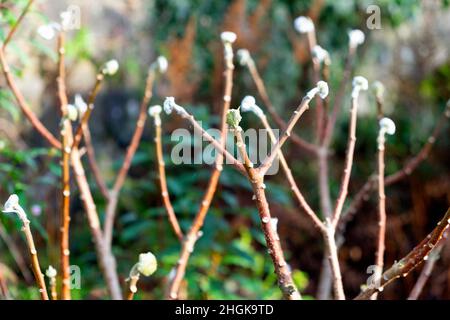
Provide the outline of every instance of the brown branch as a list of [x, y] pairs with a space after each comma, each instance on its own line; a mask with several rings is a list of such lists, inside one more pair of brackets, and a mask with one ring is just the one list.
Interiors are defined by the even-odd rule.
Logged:
[[[384, 180], [384, 171], [385, 165], [384, 161], [385, 147], [385, 132], [381, 129], [379, 133], [378, 140], [378, 180], [378, 203], [379, 201], [378, 210], [378, 231], [376, 257], [375, 270], [377, 279], [381, 276], [384, 264], [385, 241], [386, 229], [386, 200]], [[377, 296], [375, 293], [372, 297], [373, 301], [377, 299]]]
[[356, 50], [357, 49], [349, 46], [349, 52], [347, 57], [343, 75], [337, 93], [336, 97], [333, 104], [334, 104], [332, 112], [328, 119], [324, 133], [323, 145], [328, 147], [330, 145], [331, 141], [338, 115], [342, 107], [344, 100], [346, 87], [351, 77], [352, 71], [353, 62]]
[[2, 223], [0, 221], [0, 239], [1, 237], [9, 250], [13, 258], [17, 264], [26, 282], [30, 283], [34, 280], [33, 279], [28, 269], [25, 261], [21, 251], [19, 249], [13, 239], [9, 236], [4, 227]]
[[379, 285], [375, 286], [376, 285], [367, 286], [354, 300], [368, 300], [375, 293], [382, 292], [387, 285], [400, 277], [405, 277], [416, 267], [425, 260], [427, 260], [431, 251], [438, 243], [441, 239], [450, 222], [450, 208], [448, 208], [446, 213], [442, 219], [437, 224], [433, 231], [424, 239], [411, 251], [407, 255], [384, 272], [380, 280]]
[[236, 139], [236, 144], [243, 160], [244, 166], [246, 170], [254, 192], [254, 197], [259, 214], [262, 228], [265, 238], [269, 254], [271, 257], [272, 261], [278, 281], [278, 285], [285, 299], [290, 300], [298, 300], [302, 298], [292, 279], [291, 272], [285, 260], [283, 250], [279, 241], [277, 232], [275, 228], [272, 224], [272, 218], [270, 212], [269, 205], [266, 198], [265, 191], [264, 176], [259, 173], [254, 167], [248, 156], [242, 136], [240, 127], [235, 127], [233, 131]]
[[179, 224], [171, 202], [167, 186], [166, 178], [165, 165], [163, 154], [162, 140], [161, 135], [161, 119], [158, 111], [158, 114], [154, 115], [155, 119], [154, 123], [155, 125], [155, 145], [157, 158], [159, 178], [160, 185], [162, 198], [164, 203], [170, 224], [176, 235], [181, 242], [184, 236]]
[[[287, 124], [280, 116], [273, 105], [268, 95], [266, 88], [262, 79], [258, 71], [255, 63], [253, 59], [247, 51], [248, 55], [248, 59], [246, 61], [244, 58], [245, 65], [247, 66], [259, 94], [268, 111], [275, 122], [282, 130], [286, 130]], [[317, 147], [314, 145], [306, 141], [298, 135], [293, 132], [291, 138], [293, 142], [304, 150], [310, 153], [315, 154], [317, 151]]]
[[352, 97], [350, 116], [349, 134], [346, 155], [346, 160], [344, 169], [338, 198], [337, 197], [335, 208], [333, 214], [332, 224], [335, 229], [339, 221], [342, 209], [348, 192], [348, 188], [351, 172], [356, 141], [356, 134], [357, 112], [358, 106], [357, 97]]
[[129, 145], [122, 165], [116, 178], [115, 182], [111, 191], [106, 211], [105, 218], [104, 235], [107, 246], [111, 247], [115, 217], [119, 195], [124, 183], [130, 167], [133, 158], [139, 146], [147, 117], [147, 110], [149, 102], [152, 96], [152, 92], [155, 75], [155, 70], [150, 69], [147, 76], [144, 94], [141, 104], [139, 114], [131, 141]]
[[65, 38], [64, 31], [60, 31], [58, 38], [58, 44], [57, 48], [58, 54], [58, 74], [57, 83], [61, 114], [62, 114], [61, 123], [61, 140], [62, 148], [61, 152], [62, 156], [61, 163], [61, 223], [60, 231], [61, 233], [60, 246], [60, 253], [62, 277], [62, 289], [61, 296], [62, 300], [71, 300], [70, 285], [70, 257], [69, 236], [70, 214], [70, 158], [72, 139], [72, 127], [70, 121], [67, 116], [67, 109], [68, 101], [66, 93], [65, 78]]
[[[411, 175], [424, 160], [428, 157], [430, 152], [438, 137], [443, 130], [446, 123], [450, 117], [450, 103], [448, 103], [441, 117], [433, 130], [432, 134], [428, 137], [427, 141], [416, 156], [406, 162], [401, 169], [385, 178], [385, 186], [389, 186], [398, 182]], [[376, 174], [370, 176], [366, 183], [362, 186], [354, 197], [347, 210], [343, 212], [342, 217], [339, 222], [338, 227], [338, 232], [341, 236], [345, 231], [346, 225], [351, 221], [363, 203], [369, 198], [369, 194], [376, 186]]]
[[101, 174], [100, 169], [96, 160], [95, 150], [93, 146], [90, 130], [88, 125], [83, 127], [83, 136], [85, 143], [85, 148], [88, 160], [88, 163], [94, 178], [94, 180], [97, 185], [104, 199], [109, 200], [110, 194], [105, 182]]
[[448, 228], [444, 233], [441, 239], [430, 254], [420, 274], [418, 279], [413, 288], [407, 300], [417, 300], [419, 297], [434, 268], [435, 264], [439, 258], [441, 252], [443, 248], [446, 244], [446, 242], [448, 235]]
[[[294, 178], [287, 162], [281, 150], [279, 150], [278, 155], [283, 171], [287, 179], [291, 189], [300, 205], [303, 209], [312, 222], [319, 230], [324, 231], [325, 228], [323, 222], [318, 218], [316, 214], [306, 201], [297, 184]], [[259, 116], [258, 117], [261, 121], [264, 127], [267, 131], [272, 142], [272, 143], [276, 143], [276, 138], [272, 129], [265, 115]]]
[[77, 183], [80, 193], [80, 198], [83, 203], [87, 217], [97, 256], [98, 261], [107, 285], [107, 287], [112, 299], [117, 300], [122, 300], [122, 294], [116, 269], [116, 264], [115, 259], [112, 253], [105, 244], [96, 207], [92, 195], [81, 160], [78, 148], [73, 148], [71, 154], [71, 162]]
[[302, 100], [296, 110], [291, 117], [286, 127], [286, 128], [277, 142], [272, 148], [269, 156], [268, 156], [263, 160], [261, 165], [258, 169], [259, 172], [263, 177], [272, 164], [278, 153], [278, 152], [290, 136], [293, 128], [304, 112], [309, 109], [309, 103], [313, 97], [306, 95]]
[[72, 148], [78, 148], [79, 145], [83, 136], [83, 130], [87, 130], [83, 127], [86, 127], [90, 118], [92, 111], [94, 107], [94, 102], [98, 92], [104, 79], [104, 74], [101, 72], [97, 74], [96, 78], [96, 82], [90, 94], [88, 101], [88, 107], [84, 114], [82, 116], [80, 123], [75, 131]]
[[28, 12], [30, 8], [34, 1], [35, 0], [29, 0], [26, 6], [25, 6], [16, 22], [12, 27], [6, 37], [4, 43], [3, 41], [2, 50], [5, 50], [6, 47], [12, 38], [16, 31], [18, 27], [21, 23], [25, 16]]
[[12, 92], [22, 112], [30, 122], [35, 129], [54, 147], [61, 150], [61, 144], [59, 141], [43, 124], [30, 108], [24, 97], [20, 91], [11, 73], [11, 69], [6, 60], [4, 51], [2, 48], [0, 51], [0, 61], [6, 81]]
[[226, 143], [227, 133], [226, 116], [230, 107], [233, 83], [233, 73], [234, 69], [233, 60], [233, 50], [230, 42], [224, 42], [225, 81], [222, 112], [221, 117], [221, 139], [219, 143], [213, 138], [195, 121], [194, 117], [185, 115], [184, 117], [189, 120], [196, 130], [199, 130], [206, 139], [213, 144], [218, 152], [215, 163], [215, 167], [208, 182], [208, 186], [202, 199], [200, 207], [186, 236], [183, 242], [179, 260], [175, 270], [175, 274], [170, 282], [167, 297], [171, 299], [178, 299], [178, 295], [181, 284], [184, 277], [190, 255], [193, 251], [195, 243], [199, 237], [200, 231], [202, 227], [218, 185], [220, 176], [223, 169], [223, 161], [225, 156], [228, 163], [233, 164], [240, 172], [245, 172], [245, 170], [240, 162], [226, 151]]

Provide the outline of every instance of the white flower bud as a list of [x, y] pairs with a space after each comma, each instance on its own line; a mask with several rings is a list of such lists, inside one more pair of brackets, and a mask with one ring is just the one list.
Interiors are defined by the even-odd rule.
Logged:
[[394, 121], [389, 118], [385, 117], [384, 117], [379, 121], [380, 129], [381, 130], [382, 130], [388, 134], [391, 135], [395, 134], [396, 128]]
[[4, 205], [3, 213], [13, 213], [17, 212], [17, 208], [19, 205], [19, 198], [16, 194], [12, 194], [7, 200]]
[[159, 105], [156, 105], [149, 107], [148, 112], [150, 116], [154, 118], [154, 122], [156, 126], [160, 126], [161, 124], [161, 119], [160, 114], [162, 111], [162, 107]]
[[328, 84], [324, 81], [320, 81], [317, 83], [318, 93], [321, 98], [321, 99], [325, 99], [328, 95], [329, 93], [329, 89]]
[[256, 105], [256, 101], [254, 97], [252, 96], [245, 96], [241, 102], [241, 108], [243, 112], [250, 112], [250, 111], [254, 113], [259, 117], [263, 117], [264, 115], [264, 113], [259, 106]]
[[364, 43], [365, 39], [365, 35], [364, 34], [361, 30], [357, 29], [356, 29], [349, 31], [348, 35], [349, 37], [349, 45], [351, 48], [355, 48], [360, 45]]
[[76, 94], [74, 100], [74, 105], [78, 113], [79, 119], [81, 119], [86, 111], [87, 111], [88, 107], [87, 103], [84, 100], [80, 94]]
[[139, 261], [137, 264], [137, 269], [141, 274], [145, 276], [149, 276], [153, 274], [157, 269], [157, 262], [156, 257], [150, 252], [146, 252], [148, 253], [143, 253], [139, 255]]
[[328, 96], [329, 92], [328, 84], [324, 81], [318, 81], [315, 88], [314, 88], [307, 92], [306, 97], [311, 100], [312, 99], [314, 98], [317, 93], [322, 99], [324, 99]]
[[25, 212], [19, 203], [19, 198], [16, 194], [12, 194], [5, 203], [4, 206], [3, 212], [6, 213], [16, 213], [18, 216], [24, 223], [29, 221]]
[[50, 265], [46, 271], [46, 276], [49, 278], [55, 278], [57, 275], [57, 271], [54, 267]]
[[113, 59], [105, 63], [104, 67], [102, 68], [102, 72], [104, 75], [108, 75], [112, 76], [112, 75], [116, 74], [119, 68], [119, 64], [117, 60]]
[[52, 23], [45, 25], [41, 26], [37, 29], [37, 33], [43, 38], [46, 40], [51, 40], [55, 37], [56, 33], [60, 28], [60, 25], [56, 23]]
[[246, 49], [239, 49], [237, 52], [238, 62], [239, 60], [240, 65], [244, 66], [248, 64], [250, 61], [251, 57], [249, 51]]
[[166, 97], [166, 98], [163, 105], [164, 110], [166, 113], [167, 114], [171, 114], [174, 109], [176, 113], [182, 116], [187, 116], [188, 114], [184, 108], [175, 103], [175, 98], [173, 97]]
[[71, 121], [76, 121], [78, 117], [78, 112], [77, 107], [71, 104], [67, 104], [66, 108], [67, 110], [67, 118]]
[[312, 49], [312, 55], [321, 63], [330, 63], [330, 57], [328, 51], [322, 48], [321, 46], [317, 45]]
[[168, 68], [168, 60], [163, 56], [159, 56], [156, 60], [152, 65], [152, 67], [156, 69], [158, 72], [162, 74], [166, 72]]
[[372, 87], [373, 91], [376, 96], [381, 98], [383, 96], [385, 89], [384, 85], [379, 81], [375, 81], [372, 85]]
[[163, 106], [165, 113], [169, 115], [170, 114], [172, 113], [173, 107], [175, 103], [175, 98], [173, 97], [166, 97], [165, 102], [164, 100]]
[[361, 76], [357, 76], [353, 78], [352, 84], [353, 88], [352, 93], [352, 98], [357, 98], [361, 90], [368, 90], [368, 83], [367, 79]]
[[294, 20], [294, 26], [296, 30], [300, 33], [308, 33], [314, 31], [315, 27], [313, 22], [310, 17], [300, 16]]
[[223, 43], [230, 43], [230, 44], [235, 42], [237, 38], [237, 36], [234, 32], [226, 31], [221, 33], [221, 39]]

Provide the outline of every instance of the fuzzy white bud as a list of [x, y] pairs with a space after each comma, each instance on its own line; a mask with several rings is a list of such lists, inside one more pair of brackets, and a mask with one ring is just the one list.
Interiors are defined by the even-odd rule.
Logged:
[[375, 81], [372, 85], [372, 87], [373, 91], [376, 96], [377, 97], [382, 98], [384, 94], [385, 88], [383, 84], [379, 81]]
[[78, 114], [79, 114], [77, 109], [75, 105], [71, 104], [67, 104], [66, 106], [67, 114], [67, 118], [71, 121], [76, 121], [78, 118]]
[[311, 100], [312, 99], [318, 94], [319, 95], [321, 99], [325, 99], [328, 95], [329, 93], [329, 89], [328, 84], [324, 81], [318, 81], [315, 88], [314, 88], [307, 92], [306, 97]]
[[88, 107], [87, 103], [84, 100], [81, 95], [82, 94], [76, 94], [74, 100], [74, 105], [78, 113], [79, 120], [80, 119], [81, 119], [86, 111], [87, 111]]
[[248, 64], [250, 62], [251, 58], [249, 51], [246, 49], [239, 49], [237, 52], [237, 57], [240, 65], [244, 66]]
[[330, 62], [330, 56], [327, 50], [323, 49], [320, 45], [317, 45], [313, 47], [312, 52], [313, 57], [317, 59], [320, 63], [324, 63], [329, 64]]
[[396, 128], [394, 121], [389, 118], [385, 117], [379, 120], [380, 130], [382, 130], [388, 134], [388, 135], [392, 135], [395, 134]]
[[362, 90], [368, 90], [368, 86], [369, 87], [367, 79], [361, 76], [357, 76], [353, 78], [352, 84], [353, 88], [352, 93], [352, 98], [356, 98], [359, 96], [359, 92]]
[[55, 36], [57, 31], [60, 30], [61, 26], [59, 24], [55, 23], [51, 23], [46, 25], [40, 26], [37, 30], [37, 32], [39, 35], [40, 36], [46, 40], [52, 40]]
[[139, 261], [137, 264], [137, 269], [141, 274], [145, 276], [149, 276], [153, 274], [157, 269], [157, 262], [156, 257], [150, 252], [146, 252], [148, 253], [143, 253], [139, 255]]
[[156, 105], [149, 107], [148, 112], [150, 116], [154, 118], [154, 122], [156, 126], [160, 126], [161, 124], [161, 119], [160, 114], [162, 111], [162, 107], [159, 105]]
[[237, 38], [237, 36], [234, 32], [226, 31], [221, 33], [221, 39], [223, 43], [229, 43], [231, 44], [235, 42]]
[[325, 99], [328, 95], [329, 93], [329, 89], [328, 84], [324, 81], [320, 81], [317, 83], [318, 93], [321, 98], [321, 99]]
[[365, 39], [365, 35], [364, 34], [361, 30], [357, 29], [356, 29], [349, 31], [348, 35], [349, 37], [349, 46], [352, 48], [356, 48], [360, 45], [364, 43]]
[[188, 115], [188, 114], [184, 108], [175, 103], [175, 98], [173, 97], [166, 97], [166, 98], [163, 104], [163, 108], [166, 114], [171, 114], [174, 109], [176, 113], [182, 116], [184, 116]]
[[300, 16], [294, 20], [294, 26], [296, 30], [300, 33], [308, 33], [314, 31], [315, 27], [313, 22], [310, 17]]
[[17, 208], [19, 205], [19, 198], [16, 194], [12, 194], [7, 200], [4, 205], [3, 213], [12, 213], [17, 212]]
[[105, 63], [102, 69], [102, 73], [105, 75], [109, 75], [111, 76], [117, 73], [117, 72], [119, 68], [119, 64], [117, 60], [113, 59]]
[[155, 68], [158, 72], [162, 74], [166, 72], [168, 68], [168, 60], [163, 56], [159, 56], [153, 64], [152, 62], [152, 68]]
[[54, 267], [50, 265], [46, 271], [46, 276], [49, 278], [55, 278], [57, 275], [57, 271]]
[[256, 101], [254, 97], [252, 96], [245, 96], [241, 102], [241, 108], [243, 112], [251, 112], [255, 113], [258, 117], [264, 117], [264, 113], [259, 106], [256, 105]]

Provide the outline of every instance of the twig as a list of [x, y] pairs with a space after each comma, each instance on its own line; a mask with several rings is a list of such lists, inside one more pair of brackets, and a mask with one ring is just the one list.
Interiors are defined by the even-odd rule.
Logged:
[[170, 198], [167, 186], [166, 178], [165, 165], [163, 154], [162, 142], [161, 133], [161, 116], [160, 118], [161, 106], [155, 106], [149, 108], [149, 114], [154, 118], [155, 132], [155, 143], [158, 167], [159, 179], [161, 191], [162, 198], [165, 206], [169, 221], [172, 227], [180, 242], [183, 240], [183, 233], [180, 227], [173, 208]]
[[27, 268], [26, 263], [22, 254], [16, 244], [6, 231], [2, 223], [0, 221], [0, 236], [3, 240], [10, 252], [13, 258], [17, 264], [26, 282], [30, 283], [34, 280], [32, 276]]
[[248, 174], [254, 193], [254, 198], [258, 209], [262, 227], [268, 249], [277, 277], [279, 286], [284, 298], [290, 300], [297, 300], [302, 298], [292, 279], [291, 272], [285, 260], [283, 251], [280, 243], [278, 240], [278, 235], [276, 230], [272, 225], [272, 218], [270, 212], [269, 205], [266, 198], [265, 191], [264, 176], [259, 173], [254, 167], [248, 156], [241, 132], [242, 130], [238, 124], [234, 126], [233, 130], [236, 140], [236, 144], [243, 160], [244, 166]]
[[[378, 222], [378, 234], [376, 255], [375, 271], [375, 275], [377, 279], [381, 277], [384, 264], [385, 241], [386, 231], [386, 200], [384, 180], [384, 172], [385, 164], [384, 160], [385, 148], [385, 134], [395, 134], [395, 124], [388, 118], [382, 118], [380, 121], [380, 128], [378, 138], [378, 187], [378, 194], [379, 206], [378, 215], [379, 213]], [[372, 296], [373, 301], [377, 299], [377, 293]]]
[[199, 237], [202, 227], [218, 185], [219, 179], [223, 169], [224, 156], [229, 164], [234, 164], [240, 172], [246, 172], [241, 163], [225, 150], [227, 134], [226, 116], [230, 107], [233, 83], [233, 73], [234, 69], [233, 60], [233, 51], [232, 44], [236, 39], [236, 35], [231, 32], [224, 32], [220, 35], [224, 46], [225, 81], [221, 119], [221, 135], [219, 143], [200, 127], [192, 116], [188, 116], [186, 112], [182, 115], [192, 123], [195, 129], [199, 130], [205, 138], [215, 146], [218, 151], [215, 162], [215, 167], [208, 182], [207, 188], [202, 199], [200, 207], [186, 236], [183, 242], [179, 260], [175, 270], [174, 276], [169, 283], [168, 298], [173, 299], [177, 299], [180, 286], [184, 277], [190, 255], [193, 251], [196, 242]]
[[62, 156], [61, 163], [61, 226], [60, 253], [62, 277], [62, 287], [61, 298], [64, 300], [71, 300], [70, 285], [70, 257], [69, 236], [70, 214], [70, 158], [72, 139], [72, 127], [67, 112], [67, 107], [68, 101], [66, 93], [64, 56], [65, 54], [65, 40], [64, 31], [60, 31], [58, 38], [58, 75], [57, 82], [61, 113], [62, 113], [61, 124], [61, 140], [62, 148], [61, 152]]
[[99, 217], [97, 211], [88, 182], [86, 178], [80, 155], [78, 148], [73, 148], [71, 154], [71, 162], [80, 193], [80, 198], [84, 205], [89, 224], [90, 230], [96, 251], [98, 261], [107, 285], [109, 292], [113, 300], [122, 300], [122, 295], [116, 268], [116, 264], [115, 259], [112, 253], [104, 243], [103, 233], [100, 226]]
[[[266, 88], [262, 79], [259, 73], [255, 63], [247, 49], [242, 49], [237, 52], [240, 57], [240, 63], [248, 68], [250, 74], [254, 82], [258, 92], [266, 107], [271, 116], [277, 125], [283, 130], [286, 130], [287, 124], [280, 116], [273, 105], [268, 95]], [[317, 147], [313, 144], [306, 141], [294, 132], [293, 131], [291, 138], [293, 142], [304, 150], [310, 153], [315, 154], [317, 151]]]
[[275, 159], [280, 149], [290, 136], [293, 128], [304, 112], [309, 109], [309, 103], [314, 96], [318, 93], [316, 91], [313, 95], [309, 93], [304, 97], [299, 105], [296, 110], [291, 117], [286, 127], [286, 128], [277, 142], [272, 148], [269, 156], [264, 159], [261, 165], [258, 169], [259, 172], [263, 177], [267, 171], [270, 167]]
[[94, 102], [98, 92], [104, 79], [104, 74], [101, 72], [99, 72], [96, 77], [96, 82], [90, 94], [88, 101], [88, 107], [86, 111], [83, 115], [81, 119], [80, 123], [75, 131], [72, 148], [78, 148], [79, 145], [83, 136], [83, 131], [87, 125], [94, 107]]
[[[434, 128], [432, 133], [428, 138], [426, 142], [416, 156], [406, 162], [401, 169], [385, 178], [385, 186], [389, 186], [398, 182], [412, 174], [417, 168], [428, 156], [439, 135], [440, 135], [443, 130], [446, 123], [450, 117], [450, 103], [448, 103], [441, 117]], [[376, 186], [376, 175], [371, 175], [364, 185], [360, 188], [358, 192], [354, 197], [347, 210], [343, 212], [342, 217], [339, 222], [338, 227], [338, 232], [340, 235], [344, 233], [346, 225], [351, 221], [363, 203], [368, 199], [368, 195]]]
[[146, 81], [144, 95], [141, 103], [140, 110], [133, 135], [122, 165], [116, 178], [115, 182], [111, 191], [106, 211], [105, 220], [104, 234], [107, 246], [111, 246], [115, 216], [119, 195], [124, 183], [130, 167], [133, 158], [139, 146], [147, 117], [147, 111], [148, 105], [153, 93], [152, 90], [155, 77], [155, 70], [151, 67], [149, 70]]
[[442, 237], [450, 222], [450, 208], [448, 208], [446, 213], [444, 216], [431, 233], [416, 246], [413, 250], [383, 273], [378, 286], [372, 285], [365, 288], [354, 300], [367, 300], [376, 292], [382, 292], [388, 284], [401, 277], [405, 277], [416, 267], [425, 260], [427, 260], [431, 251], [435, 247]]
[[11, 73], [11, 69], [7, 63], [3, 48], [0, 52], [0, 61], [6, 81], [12, 92], [22, 112], [38, 132], [54, 147], [61, 150], [61, 144], [58, 140], [43, 124], [30, 108], [21, 92], [20, 91]]
[[440, 239], [438, 243], [434, 249], [429, 255], [416, 283], [413, 288], [407, 300], [417, 300], [419, 297], [434, 268], [435, 264], [439, 258], [441, 252], [443, 248], [446, 244], [448, 233], [448, 228], [444, 233], [441, 240]]
[[338, 199], [337, 197], [335, 208], [333, 213], [332, 224], [335, 230], [339, 221], [343, 206], [348, 192], [348, 188], [351, 172], [353, 161], [354, 152], [356, 141], [356, 131], [357, 115], [359, 90], [368, 90], [368, 85], [367, 80], [362, 77], [355, 77], [354, 81], [350, 114], [350, 119], [349, 132], [348, 143], [346, 153], [346, 158]]
[[58, 300], [57, 298], [56, 283], [56, 279], [57, 271], [51, 266], [50, 265], [46, 271], [46, 275], [49, 279], [50, 290], [51, 294], [51, 299], [54, 300]]
[[39, 261], [33, 238], [30, 227], [30, 223], [25, 212], [19, 203], [19, 199], [17, 195], [14, 194], [9, 197], [4, 206], [3, 212], [8, 213], [16, 213], [23, 225], [22, 229], [21, 229], [24, 233], [28, 247], [31, 257], [32, 267], [42, 300], [49, 300], [45, 282], [39, 263]]
[[5, 50], [6, 47], [12, 38], [18, 27], [21, 23], [23, 19], [28, 12], [30, 8], [34, 1], [35, 0], [29, 0], [28, 2], [22, 11], [19, 17], [16, 22], [10, 30], [5, 39], [2, 46], [2, 50]]

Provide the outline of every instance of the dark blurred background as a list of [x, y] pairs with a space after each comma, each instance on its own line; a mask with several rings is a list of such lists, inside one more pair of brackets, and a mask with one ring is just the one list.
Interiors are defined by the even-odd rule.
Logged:
[[[200, 1], [77, 0], [66, 1], [38, 1], [11, 44], [8, 58], [31, 105], [53, 132], [57, 132], [58, 120], [56, 91], [55, 42], [41, 39], [36, 31], [40, 25], [55, 20], [68, 5], [78, 5], [81, 10], [81, 29], [70, 32], [67, 47], [68, 88], [71, 99], [77, 92], [86, 97], [94, 83], [96, 70], [106, 59], [115, 58], [120, 62], [120, 74], [108, 80], [99, 97], [90, 125], [102, 173], [110, 186], [120, 165], [134, 128], [148, 65], [159, 55], [165, 55], [170, 62], [168, 73], [157, 82], [151, 104], [161, 104], [166, 95], [174, 96], [208, 127], [217, 127], [223, 92], [223, 50], [219, 34], [227, 29], [238, 34], [234, 49], [249, 49], [265, 82], [272, 101], [284, 119], [288, 118], [305, 91], [312, 87], [310, 59], [305, 38], [294, 31], [293, 20], [301, 14], [314, 19], [319, 44], [331, 53], [330, 99], [332, 104], [342, 76], [348, 44], [347, 31], [359, 27], [366, 35], [366, 43], [358, 49], [354, 73], [385, 84], [386, 114], [396, 122], [397, 134], [387, 140], [386, 174], [393, 173], [420, 150], [440, 117], [450, 96], [450, 12], [447, 0], [345, 1], [317, 0], [296, 1], [268, 0]], [[249, 182], [228, 167], [224, 172], [200, 239], [188, 266], [184, 289], [192, 299], [262, 299], [281, 298], [252, 200]], [[43, 266], [58, 264], [59, 174], [58, 155], [38, 136], [18, 110], [2, 78], [0, 82], [0, 200], [16, 191], [30, 212]], [[142, 279], [138, 298], [162, 298], [166, 277], [178, 259], [179, 245], [168, 224], [158, 188], [152, 125], [148, 122], [143, 140], [135, 157], [119, 203], [114, 246], [121, 278], [125, 279], [138, 254], [150, 250], [158, 257], [159, 269], [150, 279]], [[447, 124], [427, 160], [408, 178], [386, 189], [388, 214], [386, 266], [403, 256], [431, 230], [450, 204], [450, 133]], [[271, 176], [266, 184], [273, 215], [279, 218], [279, 232], [297, 283], [306, 297], [315, 297], [323, 252], [321, 236], [298, 207], [283, 176]], [[368, 276], [365, 269], [374, 262], [377, 226], [377, 195], [372, 193], [347, 228], [346, 241], [339, 252], [346, 294], [351, 297], [356, 295]], [[172, 165], [170, 132], [186, 123], [164, 116], [163, 121], [168, 187], [183, 230], [187, 230], [197, 210], [211, 171], [206, 165]], [[81, 266], [82, 289], [73, 291], [74, 298], [103, 298], [105, 292], [83, 210], [77, 196], [72, 196], [71, 263]], [[376, 168], [376, 138], [378, 127], [374, 96], [369, 92], [362, 95], [354, 163], [349, 198], [356, 193]], [[294, 145], [287, 143], [285, 152], [298, 182], [313, 208], [319, 209], [315, 159], [298, 151]], [[337, 197], [347, 141], [348, 110], [350, 93], [348, 88], [334, 137], [330, 185], [333, 199]], [[450, 299], [450, 251], [445, 249], [421, 297], [427, 299]], [[36, 293], [29, 288], [5, 242], [0, 240], [0, 266], [12, 284], [11, 294], [17, 298], [36, 298]], [[236, 64], [232, 106], [237, 107], [245, 94], [258, 95], [247, 70]], [[383, 299], [405, 299], [419, 275], [420, 268], [409, 276], [388, 287], [382, 295]], [[8, 24], [12, 23], [27, 1], [4, 1], [0, 2], [2, 38]], [[18, 221], [2, 215], [0, 219], [4, 232], [25, 253], [25, 248], [17, 231]], [[367, 30], [367, 7], [374, 4], [381, 8], [381, 30]], [[313, 113], [304, 115], [296, 132], [311, 142]], [[88, 169], [99, 211], [103, 217], [105, 205]], [[259, 127], [253, 117], [245, 117], [245, 127]]]

